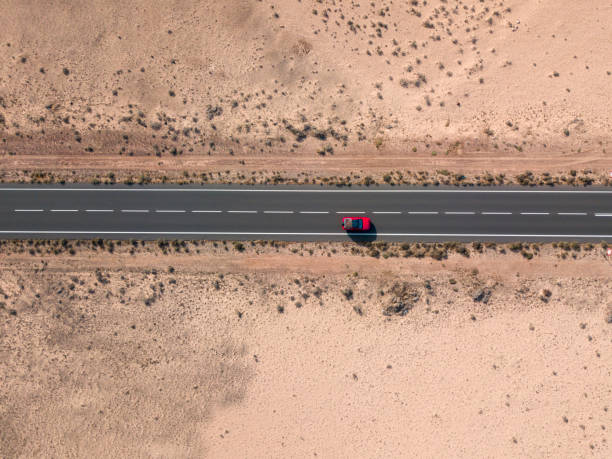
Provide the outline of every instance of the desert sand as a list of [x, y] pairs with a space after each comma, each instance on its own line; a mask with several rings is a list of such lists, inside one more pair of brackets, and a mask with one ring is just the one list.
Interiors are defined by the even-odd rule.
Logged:
[[[185, 243], [66, 241], [0, 242], [0, 457], [610, 457], [612, 381], [612, 267], [602, 245], [470, 245], [466, 247], [385, 244]], [[611, 185], [612, 5], [605, 1], [451, 0], [378, 1], [320, 0], [131, 1], [93, 0], [88, 2], [0, 0], [0, 181], [124, 183], [186, 182], [374, 184], [441, 183]]]
[[612, 369], [612, 268], [599, 247], [562, 259], [558, 250], [545, 246], [531, 261], [517, 253], [488, 249], [465, 257], [454, 253], [441, 261], [400, 257], [376, 258], [351, 253], [349, 245], [324, 245], [247, 246], [242, 252], [209, 242], [163, 253], [152, 244], [125, 247], [125, 243], [111, 254], [87, 247], [48, 256], [4, 247], [0, 270], [0, 454], [4, 457], [307, 457], [610, 457]]
[[501, 173], [512, 175], [528, 170], [562, 175], [573, 169], [605, 174], [612, 168], [610, 95], [612, 91], [612, 6], [606, 2], [488, 0], [377, 2], [282, 0], [173, 1], [169, 2], [98, 0], [85, 3], [3, 0], [0, 21], [0, 156], [3, 181], [42, 179], [40, 173], [52, 173], [54, 180], [118, 179], [143, 173], [176, 181], [186, 176], [206, 174], [206, 181], [259, 179], [279, 175], [298, 179], [349, 175], [357, 182], [368, 174], [377, 178], [390, 171], [447, 170], [464, 174]]

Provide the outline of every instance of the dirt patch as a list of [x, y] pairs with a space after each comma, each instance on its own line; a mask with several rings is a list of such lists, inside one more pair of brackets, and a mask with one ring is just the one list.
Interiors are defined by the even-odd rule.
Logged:
[[[530, 259], [510, 250], [503, 254], [486, 247], [467, 256], [452, 252], [446, 259], [387, 256], [374, 258], [352, 251], [352, 244], [246, 244], [240, 252], [222, 243], [179, 243], [161, 247], [152, 242], [100, 247], [98, 243], [43, 254], [50, 246], [25, 243], [2, 244], [0, 267], [0, 449], [9, 456], [75, 455], [118, 456], [173, 456], [353, 454], [372, 456], [423, 455], [449, 456], [457, 447], [495, 457], [508, 453], [532, 457], [552, 454], [609, 456], [609, 390], [607, 367], [612, 346], [608, 298], [612, 297], [609, 262], [600, 254], [601, 248], [576, 252], [576, 259], [560, 257], [566, 250], [545, 245]], [[405, 250], [390, 244], [382, 253]]]
[[610, 167], [610, 115], [604, 94], [612, 93], [611, 42], [597, 24], [610, 22], [612, 13], [601, 5], [549, 0], [536, 4], [514, 1], [474, 0], [455, 5], [435, 1], [410, 3], [370, 2], [342, 4], [314, 1], [269, 3], [241, 0], [207, 3], [190, 0], [153, 9], [143, 0], [126, 5], [115, 0], [97, 0], [84, 7], [9, 0], [4, 6], [0, 26], [3, 31], [0, 56], [5, 65], [0, 73], [0, 178], [6, 181], [70, 181], [143, 180], [161, 181], [341, 183], [368, 180], [416, 183], [415, 173], [422, 171], [444, 184], [444, 170], [478, 183], [488, 174], [521, 183], [517, 176], [531, 170], [537, 182], [547, 183], [545, 173], [568, 184], [571, 169], [602, 184]]
[[0, 274], [0, 283], [8, 309], [0, 308], [2, 319], [0, 346], [3, 357], [0, 371], [2, 378], [0, 423], [2, 432], [0, 448], [9, 457], [49, 455], [144, 456], [169, 455], [190, 456], [203, 454], [207, 444], [197, 434], [209, 420], [215, 407], [226, 407], [242, 401], [253, 372], [247, 348], [227, 327], [218, 327], [215, 334], [204, 333], [205, 323], [216, 319], [201, 307], [205, 306], [188, 295], [176, 296], [177, 285], [188, 289], [189, 282], [179, 282], [147, 272], [121, 274], [116, 271], [73, 270], [52, 273], [25, 267], [14, 269], [4, 265]]

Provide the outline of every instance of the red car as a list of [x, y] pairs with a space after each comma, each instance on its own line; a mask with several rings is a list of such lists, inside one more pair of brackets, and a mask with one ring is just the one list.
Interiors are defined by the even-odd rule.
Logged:
[[366, 217], [344, 217], [342, 220], [342, 228], [347, 231], [352, 232], [365, 232], [370, 231], [371, 225], [370, 218]]

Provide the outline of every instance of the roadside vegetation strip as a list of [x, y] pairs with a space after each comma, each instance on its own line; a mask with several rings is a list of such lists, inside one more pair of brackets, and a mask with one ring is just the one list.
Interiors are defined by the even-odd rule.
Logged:
[[[65, 185], [33, 187], [0, 187], [0, 192], [6, 191], [17, 192], [33, 191], [82, 192], [176, 192], [213, 192], [284, 193], [429, 193], [457, 193], [461, 194], [476, 193], [545, 194], [612, 194], [612, 190], [595, 190], [580, 188], [573, 190], [553, 190], [542, 187], [538, 189], [514, 189], [482, 188], [476, 189], [456, 188], [434, 189], [421, 187], [417, 184], [405, 184], [413, 188], [405, 189], [398, 188], [374, 189], [368, 187], [339, 189], [335, 188], [307, 188], [303, 185], [299, 188], [283, 188], [278, 185], [270, 185], [266, 188], [246, 188], [246, 184], [235, 188], [215, 188], [189, 187], [163, 188], [143, 187], [138, 188], [132, 187], [111, 187], [117, 184], [109, 184], [109, 188], [93, 187], [66, 187]], [[191, 185], [202, 185], [197, 182]]]
[[[400, 241], [365, 241], [357, 246], [347, 241], [312, 242], [325, 254], [341, 252], [346, 254], [379, 258], [399, 257], [430, 258], [437, 260], [445, 260], [452, 253], [456, 253], [467, 258], [490, 251], [500, 254], [516, 253], [529, 260], [544, 254], [540, 250], [549, 247], [555, 250], [555, 256], [564, 259], [571, 258], [576, 259], [589, 252], [603, 250], [603, 254], [612, 249], [609, 243], [604, 240], [587, 242], [565, 241], [496, 242], [492, 240], [481, 242], [440, 241], [436, 242]], [[75, 255], [77, 251], [102, 249], [112, 253], [128, 253], [132, 255], [157, 248], [165, 255], [176, 252], [195, 253], [192, 247], [205, 247], [224, 248], [231, 242], [237, 251], [258, 254], [260, 247], [286, 248], [289, 253], [302, 255], [304, 241], [284, 241], [267, 238], [257, 238], [249, 241], [209, 240], [190, 238], [179, 239], [163, 236], [156, 239], [128, 238], [107, 238], [88, 236], [72, 239], [48, 238], [35, 240], [31, 237], [18, 239], [0, 239], [0, 254], [27, 254], [44, 256], [65, 253]]]
[[[101, 235], [166, 236], [273, 236], [347, 236], [346, 232], [242, 232], [220, 231], [116, 231], [94, 230], [59, 230], [0, 230], [0, 234], [8, 234], [33, 235], [37, 234], [54, 235]], [[605, 240], [612, 239], [612, 234], [531, 234], [509, 233], [384, 233], [373, 233], [377, 236], [390, 237], [455, 237], [478, 238], [482, 241], [486, 238], [542, 238], [562, 240], [575, 239], [594, 239]], [[367, 232], [355, 235], [367, 237]]]

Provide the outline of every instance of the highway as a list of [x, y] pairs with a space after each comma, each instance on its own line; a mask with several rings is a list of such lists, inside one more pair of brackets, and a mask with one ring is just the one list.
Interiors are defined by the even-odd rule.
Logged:
[[[349, 188], [204, 186], [200, 187], [92, 186], [39, 186], [1, 185], [0, 190], [0, 238], [39, 239], [59, 238], [158, 239], [220, 239], [329, 240], [448, 241], [547, 241], [562, 240], [591, 241], [612, 240], [612, 189], [510, 188], [401, 188], [395, 187]], [[371, 234], [360, 237], [347, 235], [340, 227], [341, 216], [361, 215], [371, 217], [375, 229]]]

